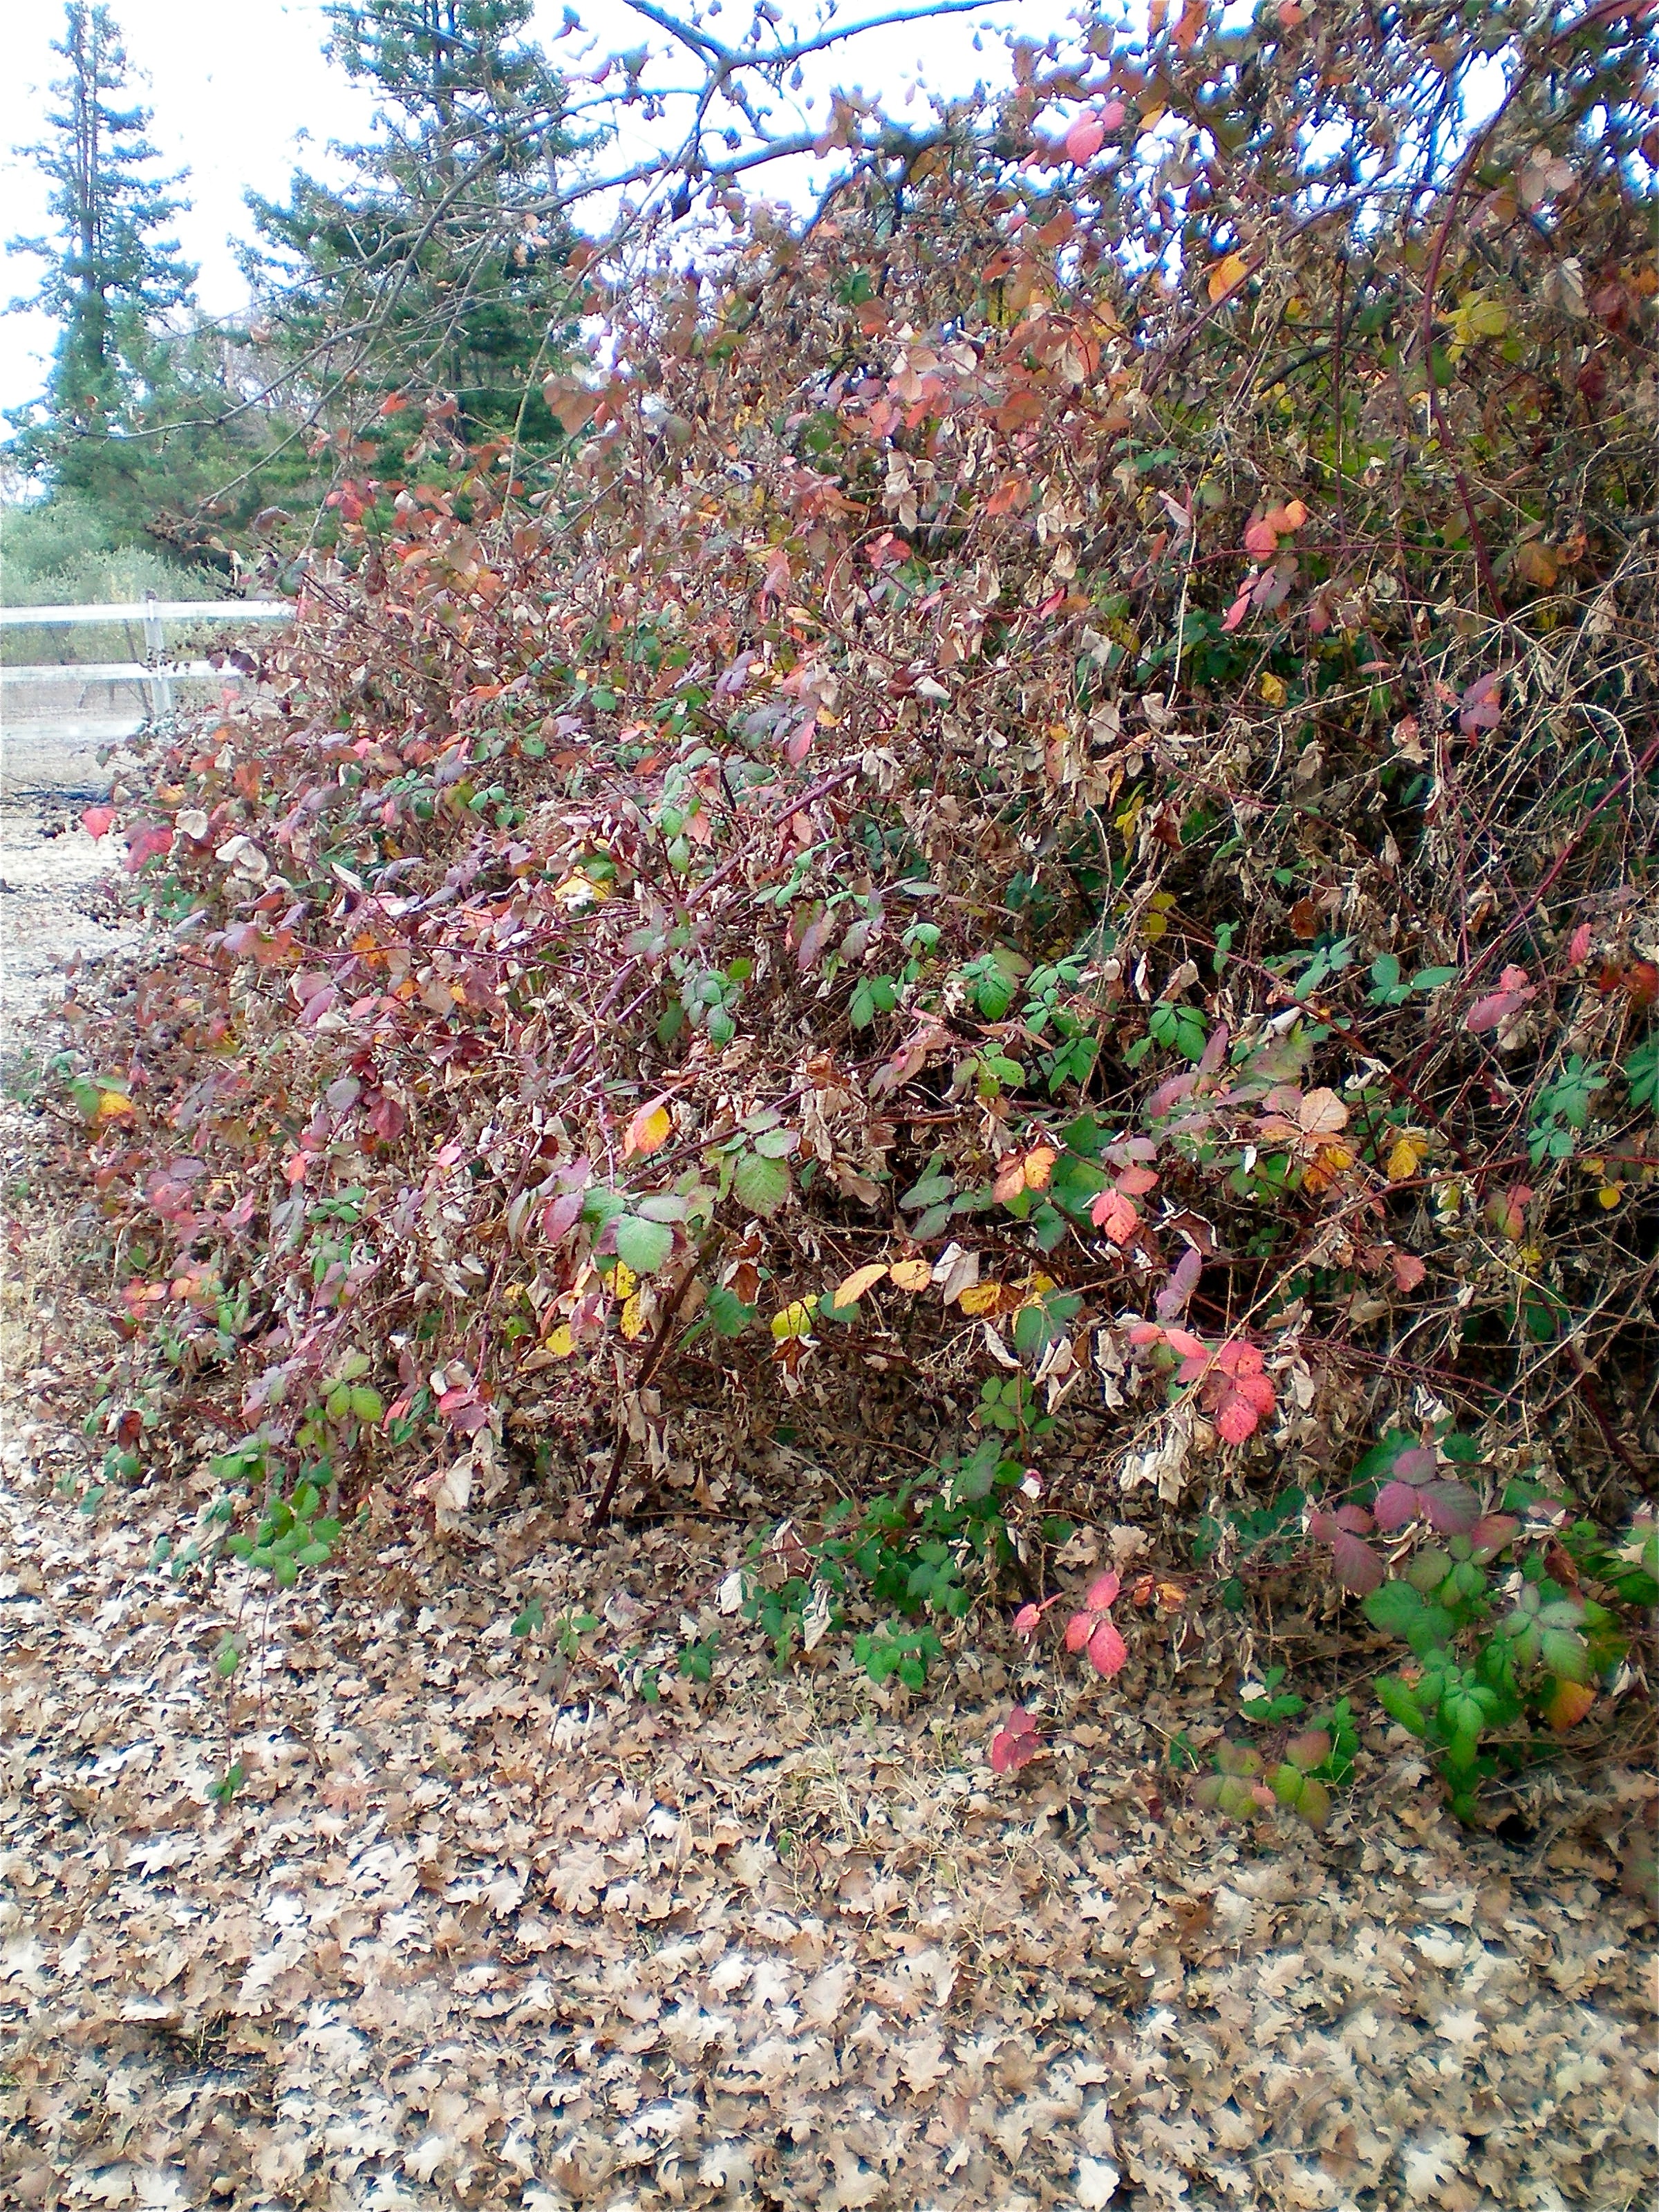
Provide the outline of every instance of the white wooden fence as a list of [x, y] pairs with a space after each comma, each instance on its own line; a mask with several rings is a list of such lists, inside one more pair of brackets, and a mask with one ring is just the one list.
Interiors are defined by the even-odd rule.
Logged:
[[0, 666], [0, 687], [80, 678], [88, 682], [143, 682], [148, 688], [151, 715], [158, 719], [173, 710], [173, 682], [179, 678], [210, 676], [215, 672], [207, 662], [173, 663], [167, 659], [165, 625], [209, 621], [268, 624], [291, 622], [295, 610], [289, 603], [280, 601], [162, 601], [151, 592], [143, 602], [67, 606], [0, 606], [0, 628], [58, 627], [142, 622], [146, 657], [143, 662], [41, 664], [24, 666]]

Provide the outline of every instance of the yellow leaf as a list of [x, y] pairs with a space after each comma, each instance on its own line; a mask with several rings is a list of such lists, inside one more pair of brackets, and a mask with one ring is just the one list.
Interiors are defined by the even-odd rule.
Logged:
[[888, 1274], [886, 1263], [869, 1263], [854, 1271], [840, 1283], [834, 1292], [833, 1302], [836, 1308], [844, 1309], [856, 1304], [865, 1292]]
[[1283, 706], [1287, 696], [1287, 687], [1283, 679], [1271, 672], [1264, 672], [1260, 681], [1261, 694], [1265, 702], [1274, 707]]
[[1233, 252], [1215, 265], [1211, 271], [1207, 282], [1208, 296], [1212, 303], [1218, 303], [1237, 287], [1248, 275], [1249, 265], [1248, 258], [1243, 252]]
[[967, 1288], [959, 1294], [957, 1304], [962, 1312], [971, 1317], [980, 1317], [989, 1315], [996, 1310], [1001, 1298], [1001, 1285], [994, 1282], [982, 1282]]
[[636, 1291], [628, 1297], [623, 1307], [619, 1320], [620, 1334], [629, 1341], [636, 1340], [643, 1332], [645, 1325], [642, 1306], [642, 1293]]
[[1334, 1181], [1354, 1164], [1356, 1154], [1347, 1146], [1340, 1143], [1324, 1143], [1318, 1146], [1304, 1172], [1304, 1187], [1310, 1194], [1316, 1195], [1329, 1187]]
[[890, 1269], [890, 1277], [896, 1286], [907, 1292], [916, 1293], [927, 1288], [933, 1279], [931, 1264], [923, 1259], [913, 1259], [895, 1263]]
[[660, 1148], [672, 1133], [672, 1119], [665, 1097], [659, 1096], [639, 1109], [630, 1121], [625, 1135], [623, 1150], [625, 1158], [638, 1154], [648, 1154]]
[[603, 902], [609, 895], [608, 888], [598, 884], [581, 872], [573, 872], [555, 888], [554, 896], [572, 913]]
[[803, 1302], [796, 1300], [772, 1317], [769, 1325], [774, 1339], [781, 1343], [792, 1340], [805, 1339], [811, 1334], [811, 1315], [810, 1308]]
[[637, 1279], [633, 1270], [624, 1262], [619, 1260], [610, 1279], [609, 1287], [615, 1296], [625, 1301], [631, 1296], [635, 1287]]
[[1404, 1182], [1414, 1176], [1426, 1149], [1422, 1139], [1410, 1133], [1404, 1133], [1396, 1139], [1389, 1152], [1387, 1163], [1387, 1173], [1391, 1182]]
[[555, 1358], [562, 1358], [571, 1356], [575, 1348], [573, 1333], [568, 1323], [560, 1322], [549, 1334], [545, 1340], [546, 1348]]
[[[1147, 902], [1147, 910], [1142, 927], [1144, 934], [1150, 939], [1158, 939], [1168, 932], [1170, 916], [1178, 902], [1174, 893], [1158, 892]], [[1138, 808], [1140, 803], [1138, 799], [1135, 803]]]
[[133, 1111], [131, 1097], [118, 1091], [111, 1089], [100, 1091], [96, 1119], [100, 1121], [115, 1121], [131, 1115]]
[[1605, 1209], [1611, 1210], [1620, 1203], [1621, 1191], [1616, 1184], [1604, 1184], [1596, 1192], [1597, 1203]]

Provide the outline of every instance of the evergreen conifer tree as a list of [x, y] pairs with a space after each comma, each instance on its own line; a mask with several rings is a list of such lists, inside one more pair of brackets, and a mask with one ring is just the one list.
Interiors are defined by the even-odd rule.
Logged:
[[122, 512], [145, 505], [142, 479], [156, 466], [155, 447], [132, 439], [153, 411], [169, 377], [168, 340], [161, 319], [191, 302], [195, 274], [166, 228], [185, 203], [172, 196], [183, 176], [157, 173], [158, 152], [144, 136], [151, 112], [121, 99], [129, 88], [130, 65], [106, 7], [67, 0], [64, 38], [52, 48], [68, 64], [67, 75], [51, 88], [58, 104], [46, 117], [50, 137], [27, 150], [52, 183], [50, 234], [14, 242], [15, 248], [39, 255], [47, 265], [36, 293], [14, 306], [43, 308], [62, 326], [44, 398], [14, 415], [13, 461], [62, 489], [77, 491]]
[[[378, 94], [377, 132], [368, 142], [335, 149], [353, 173], [342, 190], [298, 173], [284, 204], [249, 195], [258, 239], [245, 262], [291, 377], [284, 397], [331, 427], [367, 424], [386, 394], [453, 394], [460, 434], [469, 442], [513, 429], [566, 315], [561, 228], [541, 218], [566, 142], [562, 83], [526, 33], [532, 0], [343, 0], [331, 9], [333, 58]], [[556, 434], [538, 395], [521, 428], [533, 443]]]

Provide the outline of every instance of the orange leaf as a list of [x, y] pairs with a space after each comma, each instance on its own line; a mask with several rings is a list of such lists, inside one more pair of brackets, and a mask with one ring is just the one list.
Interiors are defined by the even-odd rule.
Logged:
[[915, 1294], [927, 1288], [932, 1280], [932, 1266], [924, 1259], [912, 1259], [894, 1263], [890, 1269], [891, 1279], [897, 1288]]
[[1091, 1220], [1114, 1243], [1121, 1246], [1127, 1245], [1139, 1226], [1139, 1212], [1127, 1197], [1117, 1190], [1106, 1190], [1094, 1200], [1091, 1211]]
[[1047, 1186], [1058, 1154], [1053, 1146], [1039, 1146], [1023, 1155], [1009, 1155], [1000, 1164], [993, 1192], [998, 1202], [1006, 1204], [1024, 1192], [1041, 1190]]
[[868, 1263], [854, 1270], [838, 1285], [834, 1293], [833, 1303], [838, 1310], [855, 1305], [867, 1290], [887, 1276], [889, 1270], [886, 1263]]
[[1595, 1692], [1592, 1686], [1566, 1680], [1559, 1680], [1555, 1684], [1544, 1709], [1550, 1727], [1557, 1733], [1565, 1733], [1584, 1717], [1595, 1702]]
[[1212, 269], [1207, 282], [1208, 296], [1212, 303], [1219, 303], [1244, 281], [1249, 271], [1249, 259], [1243, 252], [1236, 252], [1229, 254]]
[[665, 1095], [659, 1095], [639, 1109], [631, 1119], [625, 1134], [623, 1150], [624, 1158], [651, 1153], [660, 1148], [672, 1135], [673, 1125]]

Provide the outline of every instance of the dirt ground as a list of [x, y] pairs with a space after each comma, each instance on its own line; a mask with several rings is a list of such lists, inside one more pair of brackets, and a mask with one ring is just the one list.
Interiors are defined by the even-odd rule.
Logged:
[[123, 757], [118, 750], [107, 766], [98, 763], [100, 747], [117, 746], [128, 723], [62, 715], [52, 720], [10, 721], [0, 734], [0, 1066], [9, 1074], [46, 1041], [36, 1030], [40, 1014], [60, 994], [64, 961], [99, 963], [135, 942], [135, 935], [96, 914], [95, 884], [112, 864], [110, 842], [96, 843], [78, 823], [81, 811], [108, 793]]
[[[222, 1569], [210, 1592], [173, 1566], [216, 1489], [99, 1491], [102, 1436], [83, 1433], [100, 1338], [72, 1281], [85, 1224], [37, 1173], [50, 1131], [27, 1080], [15, 1080], [0, 1134], [12, 1236], [0, 1333], [0, 2203], [32, 2206], [423, 2208], [777, 2207], [807, 2212], [1061, 2208], [1613, 2212], [1653, 2202], [1652, 1914], [1620, 1888], [1619, 1844], [1651, 1787], [1640, 1775], [1535, 1781], [1502, 1837], [1458, 1831], [1404, 1737], [1370, 1731], [1358, 1788], [1320, 1838], [1288, 1821], [1252, 1838], [1183, 1806], [1167, 1756], [1177, 1731], [1201, 1747], [1231, 1717], [1221, 1671], [1188, 1662], [1150, 1625], [1110, 1685], [966, 1646], [923, 1697], [864, 1682], [836, 1645], [779, 1678], [756, 1635], [721, 1607], [750, 1532], [738, 1522], [667, 1522], [586, 1549], [528, 1492], [461, 1510], [442, 1539], [417, 1538], [384, 1510], [340, 1562], [273, 1601]], [[15, 1076], [49, 1057], [55, 957], [120, 958], [126, 939], [89, 912], [100, 854], [80, 830], [31, 837], [99, 793], [97, 773], [64, 750], [9, 786], [3, 821], [9, 1062]], [[988, 1737], [1016, 1694], [1043, 1707], [1052, 1748], [1012, 1778], [990, 1771]], [[679, 1680], [664, 1663], [687, 1639], [720, 1633], [708, 1684]], [[228, 1634], [246, 1648], [228, 1689], [215, 1664]]]

